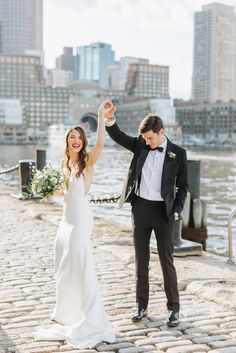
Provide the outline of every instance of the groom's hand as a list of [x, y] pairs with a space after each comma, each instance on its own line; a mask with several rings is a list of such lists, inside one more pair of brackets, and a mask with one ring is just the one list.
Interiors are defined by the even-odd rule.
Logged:
[[105, 117], [109, 119], [113, 117], [114, 115], [114, 113], [116, 109], [112, 102], [108, 100], [104, 101], [99, 107], [98, 112], [103, 113]]
[[116, 112], [116, 108], [113, 104], [112, 107], [108, 110], [105, 112], [105, 115], [108, 120], [110, 120], [114, 118], [115, 110]]

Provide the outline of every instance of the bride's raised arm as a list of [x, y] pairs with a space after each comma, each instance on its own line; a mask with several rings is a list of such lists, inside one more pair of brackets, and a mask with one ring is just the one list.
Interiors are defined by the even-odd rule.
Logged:
[[103, 149], [105, 142], [105, 133], [106, 135], [105, 128], [105, 112], [104, 103], [102, 103], [99, 108], [98, 111], [98, 116], [97, 135], [96, 142], [94, 146], [89, 153], [89, 157], [88, 162], [90, 165], [94, 165], [99, 158]]

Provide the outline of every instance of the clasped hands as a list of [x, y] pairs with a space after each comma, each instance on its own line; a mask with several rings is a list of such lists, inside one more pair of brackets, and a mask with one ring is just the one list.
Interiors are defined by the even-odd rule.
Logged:
[[98, 110], [98, 114], [103, 116], [105, 118], [109, 120], [113, 119], [114, 118], [114, 114], [116, 110], [116, 108], [110, 100], [106, 100], [99, 106]]

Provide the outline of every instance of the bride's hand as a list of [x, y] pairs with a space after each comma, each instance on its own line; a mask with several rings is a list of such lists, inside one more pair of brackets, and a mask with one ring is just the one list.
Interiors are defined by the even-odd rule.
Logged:
[[116, 108], [110, 100], [107, 100], [103, 102], [100, 106], [98, 110], [100, 114], [102, 114], [105, 118], [110, 119], [112, 119], [114, 116], [114, 114], [116, 110]]
[[98, 111], [98, 116], [101, 117], [101, 115], [104, 119], [105, 117], [105, 110], [106, 110], [104, 106], [104, 103], [106, 102], [104, 102], [99, 106]]
[[51, 200], [53, 195], [50, 193], [49, 193], [43, 197], [43, 199], [45, 202], [50, 203]]

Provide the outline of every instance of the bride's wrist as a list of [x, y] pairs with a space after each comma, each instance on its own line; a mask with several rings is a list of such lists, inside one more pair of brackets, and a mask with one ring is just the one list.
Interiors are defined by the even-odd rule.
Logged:
[[99, 111], [98, 114], [98, 118], [101, 119], [105, 119], [105, 112], [103, 111]]

